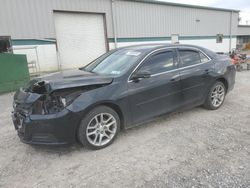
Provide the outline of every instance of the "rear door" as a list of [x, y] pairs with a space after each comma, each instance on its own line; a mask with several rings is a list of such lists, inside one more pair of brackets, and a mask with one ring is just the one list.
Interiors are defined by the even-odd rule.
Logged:
[[128, 86], [130, 95], [129, 98], [133, 121], [133, 123], [138, 123], [142, 121], [150, 118], [173, 110], [180, 106], [181, 97], [181, 93], [180, 78], [177, 63], [176, 57], [176, 53], [175, 49], [169, 49], [156, 52], [147, 58], [136, 71], [146, 71], [151, 74], [151, 78], [145, 78], [135, 82], [131, 80], [128, 82]]
[[208, 88], [213, 79], [212, 75], [214, 67], [214, 66], [210, 58], [205, 54], [201, 51], [197, 49], [187, 48], [179, 48], [178, 51], [178, 57], [180, 65], [180, 74], [181, 80], [182, 96], [183, 104], [185, 105], [189, 105], [194, 106], [201, 103], [204, 99], [206, 96]]

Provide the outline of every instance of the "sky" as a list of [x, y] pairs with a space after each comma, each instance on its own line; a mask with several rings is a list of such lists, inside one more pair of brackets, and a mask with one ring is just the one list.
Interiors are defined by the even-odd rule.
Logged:
[[241, 24], [246, 24], [247, 20], [249, 25], [250, 25], [250, 0], [158, 0], [161, 1], [172, 2], [176, 3], [189, 4], [194, 5], [207, 6], [220, 8], [224, 8], [240, 10]]

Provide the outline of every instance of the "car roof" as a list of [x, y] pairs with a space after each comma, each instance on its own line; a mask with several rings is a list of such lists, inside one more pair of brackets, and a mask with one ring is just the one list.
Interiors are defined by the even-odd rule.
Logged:
[[156, 43], [152, 44], [145, 44], [133, 45], [129, 46], [121, 47], [122, 49], [135, 50], [152, 50], [167, 47], [165, 48], [170, 47], [190, 47], [197, 48], [201, 48], [203, 47], [193, 45], [183, 44], [169, 44], [171, 43], [167, 44]]
[[174, 44], [166, 43], [168, 44], [156, 43], [152, 44], [153, 43], [149, 44], [143, 44], [127, 46], [118, 49], [134, 50], [146, 53], [148, 53], [155, 50], [163, 48], [173, 47], [180, 48], [195, 48], [200, 50], [207, 54], [210, 58], [212, 58], [218, 55], [214, 52], [210, 50], [200, 46], [185, 44]]

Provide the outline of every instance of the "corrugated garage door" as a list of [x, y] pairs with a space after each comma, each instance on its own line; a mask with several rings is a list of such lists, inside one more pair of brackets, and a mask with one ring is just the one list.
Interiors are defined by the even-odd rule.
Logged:
[[102, 54], [106, 52], [106, 44], [103, 14], [96, 14], [74, 13], [69, 13], [55, 12], [54, 15], [55, 19], [55, 23], [56, 35], [59, 53], [60, 59], [61, 68], [66, 69], [77, 68], [87, 64]]

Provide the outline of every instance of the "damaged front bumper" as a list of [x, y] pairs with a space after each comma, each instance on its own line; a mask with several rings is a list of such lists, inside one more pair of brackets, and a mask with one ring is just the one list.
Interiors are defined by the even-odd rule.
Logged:
[[30, 144], [58, 145], [65, 144], [69, 144], [75, 142], [75, 129], [78, 122], [78, 118], [73, 113], [66, 109], [56, 114], [44, 115], [33, 115], [25, 116], [17, 112], [12, 112], [12, 117], [15, 128], [22, 142]]
[[72, 112], [66, 108], [54, 113], [50, 114], [33, 114], [32, 111], [35, 107], [36, 102], [40, 99], [39, 95], [35, 93], [31, 93], [20, 90], [15, 94], [13, 106], [14, 110], [12, 113], [12, 119], [16, 130], [22, 142], [30, 144], [58, 145], [65, 144], [69, 144], [75, 142], [75, 134], [77, 126], [79, 123], [80, 119], [77, 114]]

